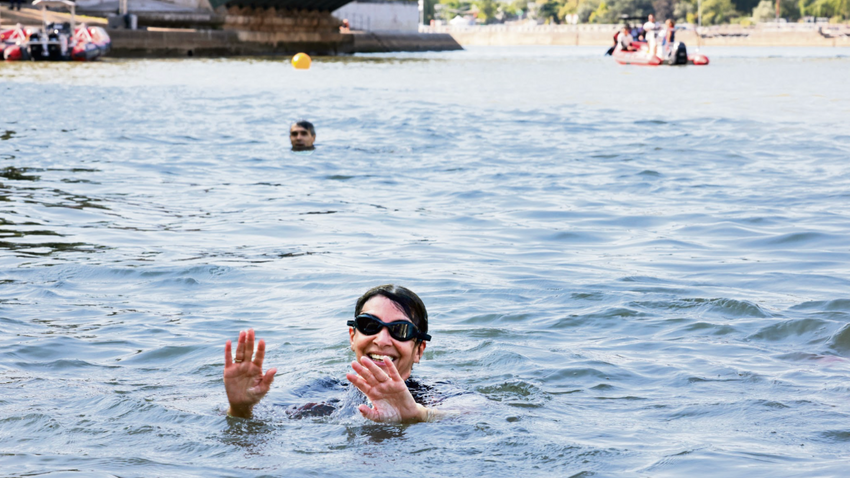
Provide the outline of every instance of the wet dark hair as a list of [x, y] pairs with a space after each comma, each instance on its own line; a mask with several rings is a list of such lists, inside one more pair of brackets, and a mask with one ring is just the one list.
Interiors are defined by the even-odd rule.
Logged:
[[410, 290], [404, 287], [390, 284], [374, 287], [365, 293], [357, 300], [354, 313], [355, 317], [360, 314], [365, 303], [371, 298], [379, 295], [385, 297], [395, 303], [423, 334], [428, 332], [428, 318], [427, 311], [424, 304], [417, 294]]
[[315, 137], [316, 135], [315, 129], [314, 125], [310, 122], [302, 119], [297, 121], [293, 123], [293, 126], [296, 125], [305, 129], [309, 132], [311, 136]]

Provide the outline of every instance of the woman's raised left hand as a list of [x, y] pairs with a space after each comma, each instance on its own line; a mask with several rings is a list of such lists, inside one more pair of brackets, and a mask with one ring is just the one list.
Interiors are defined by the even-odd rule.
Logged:
[[255, 333], [253, 329], [240, 332], [235, 357], [231, 358], [231, 341], [227, 341], [225, 345], [225, 365], [223, 373], [225, 388], [230, 407], [227, 415], [243, 418], [251, 418], [253, 407], [264, 397], [269, 390], [277, 370], [276, 368], [269, 369], [264, 375], [262, 370], [265, 353], [265, 344], [264, 340], [259, 340], [255, 350]]
[[426, 407], [416, 403], [407, 386], [399, 374], [393, 362], [387, 359], [385, 367], [378, 366], [375, 362], [366, 356], [362, 356], [359, 361], [353, 361], [351, 365], [355, 373], [349, 373], [345, 376], [355, 386], [365, 394], [372, 403], [371, 407], [365, 404], [359, 406], [359, 410], [364, 417], [376, 422], [387, 423], [408, 423], [426, 421], [428, 416]]

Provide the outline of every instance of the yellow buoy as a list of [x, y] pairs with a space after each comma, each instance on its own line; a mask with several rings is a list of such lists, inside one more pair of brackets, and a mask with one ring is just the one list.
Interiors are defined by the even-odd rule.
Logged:
[[311, 60], [310, 56], [305, 53], [299, 53], [292, 57], [291, 61], [293, 66], [297, 69], [309, 69], [311, 65]]

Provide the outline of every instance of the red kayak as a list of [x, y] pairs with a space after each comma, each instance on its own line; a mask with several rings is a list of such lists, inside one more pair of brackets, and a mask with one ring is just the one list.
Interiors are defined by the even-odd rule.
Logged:
[[681, 42], [675, 42], [670, 50], [668, 55], [664, 58], [649, 54], [648, 46], [646, 42], [639, 42], [633, 41], [631, 44], [632, 51], [628, 51], [619, 49], [615, 49], [612, 53], [613, 58], [619, 63], [625, 65], [633, 65], [656, 66], [664, 64], [669, 65], [683, 65], [687, 64], [700, 65], [708, 65], [710, 60], [704, 55], [700, 54], [688, 55], [685, 44]]

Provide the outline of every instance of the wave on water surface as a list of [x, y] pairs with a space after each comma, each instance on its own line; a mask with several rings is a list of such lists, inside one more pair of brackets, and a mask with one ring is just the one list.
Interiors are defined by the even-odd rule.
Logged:
[[[0, 66], [0, 330], [0, 467], [5, 475], [84, 473], [93, 476], [221, 476], [422, 474], [453, 476], [748, 476], [756, 468], [774, 476], [843, 476], [850, 409], [850, 319], [847, 197], [850, 141], [834, 127], [845, 123], [850, 97], [840, 81], [848, 64], [838, 51], [717, 50], [710, 67], [673, 69], [622, 67], [590, 50], [553, 47], [548, 49], [470, 49], [455, 55], [431, 53], [316, 60], [310, 72], [299, 72], [276, 60], [109, 61], [90, 65]], [[413, 375], [447, 394], [443, 407], [460, 413], [441, 422], [402, 426], [369, 423], [355, 411], [363, 397], [334, 388], [297, 395], [306, 385], [343, 379], [352, 359], [347, 326], [356, 298], [371, 286], [391, 282], [408, 286], [425, 299], [432, 337]], [[268, 344], [264, 365], [279, 368], [274, 387], [253, 420], [227, 419], [222, 379], [224, 343], [250, 327]], [[288, 152], [288, 121], [305, 117], [317, 124], [317, 148], [309, 157]], [[343, 401], [335, 415], [292, 420], [275, 403], [326, 400], [328, 394]]]

